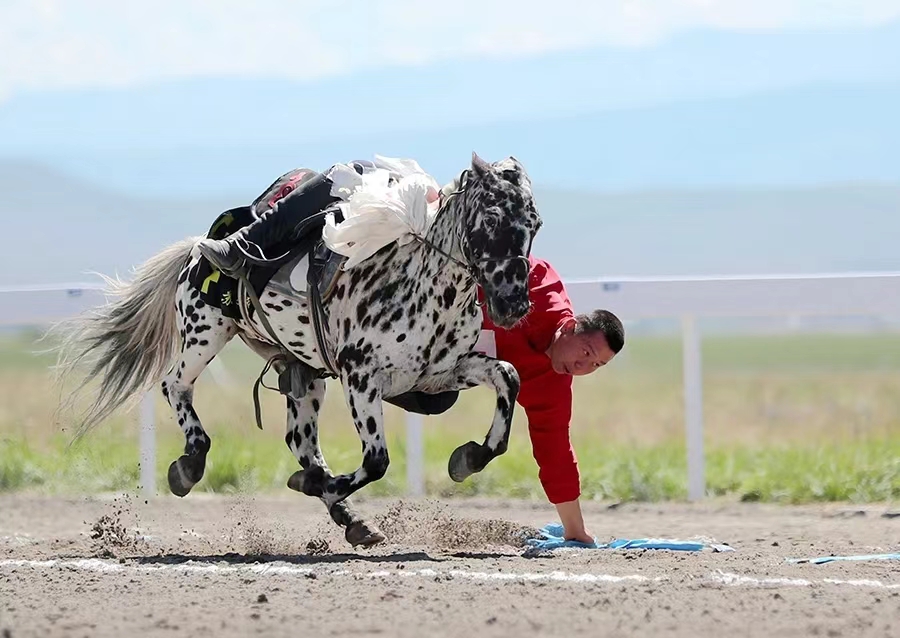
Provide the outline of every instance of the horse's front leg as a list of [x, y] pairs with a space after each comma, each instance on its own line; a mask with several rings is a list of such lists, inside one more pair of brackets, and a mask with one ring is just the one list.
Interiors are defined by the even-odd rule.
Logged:
[[482, 471], [492, 459], [505, 453], [507, 449], [514, 409], [520, 386], [519, 375], [511, 363], [490, 358], [480, 353], [474, 352], [464, 357], [449, 375], [455, 388], [460, 389], [483, 385], [491, 388], [498, 394], [493, 421], [483, 443], [470, 441], [457, 448], [451, 455], [448, 465], [448, 473], [454, 482], [461, 482], [473, 474]]
[[299, 401], [287, 396], [287, 427], [285, 442], [303, 469], [297, 471], [288, 479], [288, 485], [291, 489], [319, 498], [325, 503], [332, 518], [338, 525], [345, 528], [345, 538], [353, 546], [361, 545], [367, 547], [385, 540], [383, 534], [373, 525], [364, 521], [352, 506], [348, 499], [332, 504], [324, 497], [323, 488], [326, 478], [331, 476], [330, 471], [319, 446], [318, 415], [325, 396], [326, 384], [324, 378], [312, 381], [306, 393]]
[[331, 510], [335, 505], [366, 485], [383, 477], [389, 467], [389, 457], [384, 433], [382, 401], [382, 392], [375, 375], [359, 371], [350, 371], [347, 366], [342, 366], [341, 378], [346, 401], [361, 442], [363, 458], [361, 466], [352, 473], [332, 477], [325, 473], [315, 476], [309, 476], [304, 483], [304, 491], [321, 496]]

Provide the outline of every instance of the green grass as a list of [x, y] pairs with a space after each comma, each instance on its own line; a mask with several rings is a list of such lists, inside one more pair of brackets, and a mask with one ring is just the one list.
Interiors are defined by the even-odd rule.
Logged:
[[[707, 450], [707, 490], [710, 495], [735, 497], [744, 500], [792, 503], [823, 501], [873, 502], [900, 499], [900, 437], [889, 440], [823, 445], [806, 448], [714, 449]], [[104, 440], [102, 445], [81, 443], [68, 450], [62, 437], [48, 446], [33, 446], [23, 441], [0, 441], [0, 490], [35, 489], [52, 493], [76, 493], [136, 489], [139, 471], [136, 447], [131, 440]], [[646, 447], [593, 446], [580, 456], [583, 499], [655, 501], [686, 498], [686, 474], [685, 449], [676, 443]], [[217, 438], [204, 478], [195, 491], [225, 493], [284, 489], [285, 480], [298, 466], [286, 448], [269, 440], [230, 436]], [[436, 441], [430, 436], [427, 459], [427, 486], [430, 494], [444, 496], [488, 496], [542, 499], [543, 494], [536, 478], [536, 468], [526, 448], [520, 444], [493, 462], [486, 471], [461, 484], [452, 483], [443, 469], [455, 441]], [[365, 488], [368, 495], [401, 495], [405, 487], [405, 454], [402, 438], [391, 439], [392, 464], [387, 477]], [[168, 464], [180, 452], [177, 440], [169, 439], [158, 451], [156, 472], [159, 490], [167, 490], [164, 477]], [[345, 449], [343, 454], [333, 455], [346, 470], [356, 461]]]
[[[791, 503], [822, 501], [874, 502], [900, 499], [900, 334], [726, 337], [704, 340], [704, 387], [707, 481], [709, 494], [749, 500]], [[594, 375], [577, 380], [572, 437], [580, 465], [584, 499], [655, 501], [686, 498], [686, 458], [683, 439], [680, 345], [676, 338], [631, 338], [625, 355]], [[118, 415], [69, 448], [66, 424], [51, 421], [55, 398], [46, 369], [50, 359], [30, 353], [43, 346], [28, 336], [0, 341], [0, 490], [28, 489], [69, 493], [135, 489], [138, 479], [137, 434], [134, 415]], [[297, 464], [283, 442], [284, 403], [276, 393], [263, 390], [263, 432], [254, 426], [250, 387], [263, 362], [239, 345], [228, 347], [222, 357], [236, 386], [222, 391], [207, 374], [198, 381], [195, 405], [213, 441], [206, 474], [195, 490], [221, 492], [282, 490]], [[428, 493], [445, 497], [476, 495], [544, 499], [530, 447], [524, 414], [517, 408], [509, 452], [460, 486], [445, 473], [448, 456], [459, 443], [484, 437], [492, 410], [492, 393], [480, 388], [466, 392], [451, 411], [426, 422], [426, 476]], [[360, 462], [359, 444], [338, 385], [331, 382], [321, 414], [320, 441], [331, 468], [338, 472], [352, 471]], [[387, 477], [365, 488], [366, 495], [397, 495], [405, 490], [404, 413], [389, 405], [385, 413], [391, 464]], [[184, 439], [161, 397], [158, 401], [156, 477], [163, 492], [168, 464], [180, 454]]]

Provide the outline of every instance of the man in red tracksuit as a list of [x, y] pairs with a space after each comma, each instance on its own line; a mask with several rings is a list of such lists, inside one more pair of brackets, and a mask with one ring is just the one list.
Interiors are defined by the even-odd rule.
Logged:
[[[595, 310], [588, 314], [576, 315], [559, 274], [547, 261], [531, 256], [530, 261], [529, 291], [532, 309], [523, 321], [508, 330], [494, 326], [484, 310], [482, 335], [475, 349], [492, 357], [512, 363], [519, 374], [521, 385], [517, 401], [525, 411], [534, 457], [539, 468], [538, 476], [548, 500], [556, 506], [567, 539], [591, 543], [594, 537], [585, 528], [579, 502], [580, 478], [576, 456], [570, 442], [569, 430], [572, 411], [572, 393], [573, 377], [588, 374], [610, 362], [624, 345], [624, 329], [619, 319], [607, 310]], [[384, 400], [410, 411], [426, 414], [439, 414], [450, 408], [458, 397], [458, 392], [448, 392], [432, 395], [414, 392]]]

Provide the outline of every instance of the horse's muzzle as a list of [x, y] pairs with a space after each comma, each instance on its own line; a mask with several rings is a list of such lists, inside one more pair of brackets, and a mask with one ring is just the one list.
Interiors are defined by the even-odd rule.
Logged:
[[527, 315], [530, 309], [530, 301], [527, 292], [524, 294], [517, 294], [509, 296], [494, 296], [489, 299], [488, 308], [488, 313], [492, 322], [499, 327], [504, 328], [511, 328]]

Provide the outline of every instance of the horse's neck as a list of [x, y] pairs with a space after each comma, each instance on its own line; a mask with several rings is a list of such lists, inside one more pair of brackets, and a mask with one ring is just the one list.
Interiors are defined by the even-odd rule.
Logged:
[[[451, 198], [435, 217], [426, 235], [427, 240], [445, 254], [462, 263], [466, 263], [461, 244], [461, 232], [466, 222], [464, 215], [463, 194], [450, 196]], [[446, 256], [440, 256], [446, 260]]]
[[464, 228], [467, 221], [465, 217], [466, 212], [462, 195], [454, 195], [439, 212], [432, 223], [426, 235], [427, 243], [421, 246], [422, 267], [417, 276], [428, 281], [437, 288], [442, 290], [449, 286], [457, 289], [454, 306], [459, 312], [472, 301], [475, 293], [475, 287], [468, 273], [467, 262], [461, 243]]

